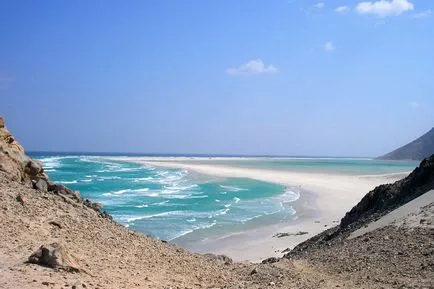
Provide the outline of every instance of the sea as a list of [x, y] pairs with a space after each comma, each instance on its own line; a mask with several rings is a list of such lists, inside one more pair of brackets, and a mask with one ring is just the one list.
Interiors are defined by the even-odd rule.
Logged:
[[[173, 169], [113, 160], [120, 155], [93, 154], [41, 153], [34, 152], [31, 156], [42, 161], [45, 171], [53, 181], [60, 183], [80, 192], [81, 196], [103, 204], [103, 209], [110, 213], [116, 221], [131, 229], [174, 243], [203, 238], [247, 230], [284, 222], [290, 222], [298, 217], [294, 206], [303, 192], [297, 187], [286, 187], [282, 185], [244, 178], [225, 178], [202, 175], [183, 169]], [[335, 173], [357, 175], [383, 174], [412, 171], [419, 163], [411, 161], [388, 161], [354, 158], [327, 158], [321, 157], [305, 158], [293, 157], [283, 158], [279, 157], [217, 158], [213, 156], [202, 157], [194, 163], [230, 165], [239, 167], [311, 172]]]

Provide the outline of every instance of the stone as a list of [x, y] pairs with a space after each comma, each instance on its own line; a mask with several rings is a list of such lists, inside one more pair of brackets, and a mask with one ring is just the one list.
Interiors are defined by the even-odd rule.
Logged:
[[256, 267], [250, 272], [250, 275], [253, 275], [258, 273], [258, 271]]
[[63, 185], [59, 184], [56, 184], [53, 190], [53, 193], [67, 197], [74, 200], [78, 202], [81, 201], [80, 194], [79, 192], [75, 191], [72, 190]]
[[62, 245], [58, 243], [52, 243], [52, 244], [40, 246], [28, 259], [28, 263], [32, 263], [52, 268], [56, 268], [61, 267], [64, 265], [63, 259], [64, 249]]
[[50, 192], [55, 190], [57, 185], [53, 182], [49, 180], [47, 182], [47, 187], [49, 192], [50, 190]]
[[0, 128], [4, 128], [5, 126], [4, 118], [1, 116], [0, 117]]
[[49, 224], [54, 226], [60, 229], [62, 228], [61, 224], [58, 222], [54, 221], [50, 221]]
[[19, 193], [16, 198], [17, 202], [19, 202], [22, 206], [26, 205], [24, 203], [24, 201], [21, 195]]
[[233, 260], [229, 257], [225, 255], [217, 255], [209, 253], [204, 255], [210, 259], [219, 260], [217, 261], [222, 261], [225, 265], [229, 265], [233, 263]]
[[33, 179], [37, 178], [37, 176], [43, 173], [42, 165], [39, 161], [31, 159], [28, 159], [28, 160], [25, 167], [25, 173], [26, 173], [31, 177], [29, 178]]
[[279, 258], [273, 257], [269, 257], [271, 258], [268, 258], [262, 261], [261, 263], [264, 264], [270, 264], [274, 263], [279, 262]]
[[34, 189], [44, 192], [47, 192], [48, 190], [48, 185], [46, 181], [42, 179], [40, 179], [33, 185]]

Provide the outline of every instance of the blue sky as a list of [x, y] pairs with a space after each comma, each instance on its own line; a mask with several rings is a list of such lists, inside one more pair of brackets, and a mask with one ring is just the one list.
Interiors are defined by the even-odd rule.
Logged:
[[183, 1], [35, 1], [0, 1], [0, 114], [5, 116], [9, 128], [27, 150], [245, 154], [376, 156], [387, 152], [428, 131], [434, 124], [434, 2], [427, 0], [360, 1], [340, 0], [308, 1], [304, 0], [260, 1], [255, 0]]

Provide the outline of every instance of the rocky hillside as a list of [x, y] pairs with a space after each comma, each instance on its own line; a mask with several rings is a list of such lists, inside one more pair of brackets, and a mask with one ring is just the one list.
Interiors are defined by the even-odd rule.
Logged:
[[422, 136], [406, 145], [378, 158], [378, 159], [389, 160], [421, 160], [428, 157], [434, 153], [434, 127], [431, 130]]
[[309, 251], [340, 243], [352, 232], [383, 216], [389, 212], [416, 198], [434, 188], [434, 154], [428, 158], [422, 161], [419, 166], [405, 178], [392, 184], [385, 184], [377, 187], [365, 195], [360, 202], [349, 211], [342, 219], [339, 225], [324, 232], [300, 244], [284, 256], [288, 258], [291, 258], [301, 253], [304, 254]]
[[[301, 254], [296, 258], [286, 258], [262, 264], [242, 263], [233, 263], [229, 256], [203, 255], [191, 253], [174, 245], [131, 231], [113, 221], [109, 215], [103, 211], [101, 205], [81, 198], [79, 193], [51, 182], [38, 162], [26, 157], [23, 149], [4, 126], [4, 120], [0, 118], [0, 288], [161, 288], [315, 288], [416, 288], [432, 288], [434, 284], [433, 230], [427, 227], [408, 228], [404, 227], [387, 227], [385, 231], [370, 232], [371, 241], [365, 242], [363, 238], [357, 238], [344, 244], [333, 244], [308, 254]], [[426, 174], [420, 173], [414, 179], [422, 178]]]

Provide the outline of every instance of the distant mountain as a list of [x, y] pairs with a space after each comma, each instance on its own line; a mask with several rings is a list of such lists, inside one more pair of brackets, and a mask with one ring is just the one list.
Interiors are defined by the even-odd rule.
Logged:
[[431, 130], [422, 136], [406, 145], [395, 150], [385, 155], [378, 157], [378, 159], [391, 160], [421, 160], [428, 157], [434, 153], [434, 127]]

